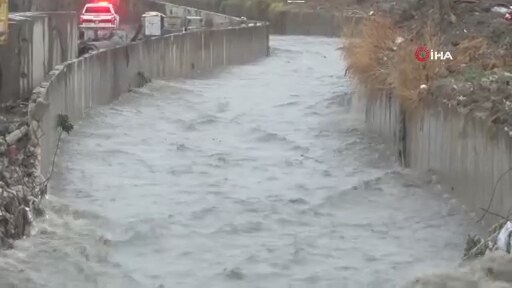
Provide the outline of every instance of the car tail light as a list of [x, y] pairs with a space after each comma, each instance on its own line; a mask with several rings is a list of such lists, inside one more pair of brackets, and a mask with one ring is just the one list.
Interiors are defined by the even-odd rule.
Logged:
[[111, 22], [114, 26], [116, 23], [116, 18], [117, 17], [113, 16], [111, 18]]
[[80, 16], [79, 22], [82, 24], [84, 21], [84, 20], [83, 16]]

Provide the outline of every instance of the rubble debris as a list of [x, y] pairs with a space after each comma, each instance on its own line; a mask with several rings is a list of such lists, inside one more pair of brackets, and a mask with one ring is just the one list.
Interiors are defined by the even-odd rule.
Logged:
[[512, 223], [507, 220], [504, 220], [492, 226], [488, 233], [488, 237], [484, 239], [476, 235], [468, 235], [466, 242], [466, 246], [464, 250], [464, 255], [463, 260], [465, 261], [474, 259], [486, 255], [487, 253], [499, 250], [509, 254], [511, 253], [512, 239], [511, 240], [512, 232]]
[[[41, 206], [41, 202], [46, 196], [49, 177], [45, 179], [40, 172], [40, 150], [39, 143], [40, 129], [39, 122], [47, 111], [48, 103], [41, 99], [41, 94], [34, 93], [29, 103], [20, 101], [0, 105], [0, 241], [0, 249], [10, 249], [14, 247], [14, 241], [30, 236], [34, 219], [44, 215], [44, 211]], [[58, 122], [58, 129], [62, 129], [60, 133], [72, 131], [73, 127], [66, 115], [59, 115]]]
[[28, 130], [28, 127], [24, 126], [23, 127], [14, 131], [6, 136], [6, 140], [7, 144], [12, 145], [16, 143], [20, 138], [27, 134]]
[[511, 252], [512, 240], [512, 222], [505, 220], [494, 225], [489, 231], [488, 237], [484, 239], [475, 235], [468, 235], [464, 252], [463, 262], [454, 271], [422, 275], [405, 284], [403, 287], [408, 288], [436, 288], [457, 287], [464, 288], [468, 287], [483, 288], [512, 288], [512, 256]]
[[512, 255], [497, 251], [486, 255], [474, 261], [465, 262], [453, 271], [438, 273], [428, 274], [420, 276], [407, 283], [402, 287], [409, 288], [467, 288], [471, 287], [476, 288], [512, 288]]
[[29, 116], [30, 120], [41, 121], [42, 118], [46, 112], [49, 107], [49, 103], [40, 98], [39, 98], [35, 101], [30, 103], [29, 106]]

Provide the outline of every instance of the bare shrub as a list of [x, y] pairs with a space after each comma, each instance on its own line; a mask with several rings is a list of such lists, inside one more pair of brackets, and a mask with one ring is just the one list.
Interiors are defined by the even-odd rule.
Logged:
[[477, 64], [484, 64], [485, 61], [488, 61], [489, 63], [483, 66], [496, 66], [500, 64], [496, 63], [491, 63], [497, 60], [492, 57], [485, 57], [484, 52], [488, 51], [488, 45], [487, 40], [481, 37], [469, 37], [460, 43], [456, 48], [454, 52], [454, 59], [449, 65], [449, 70], [455, 72], [460, 71], [465, 65], [469, 63]]
[[389, 20], [373, 18], [367, 18], [362, 24], [357, 38], [347, 39], [344, 48], [343, 47], [345, 60], [348, 65], [348, 74], [360, 82], [369, 86], [375, 89], [384, 89], [389, 87], [389, 73], [393, 50], [395, 45], [394, 42], [398, 35], [398, 32]]
[[403, 103], [410, 107], [416, 107], [423, 99], [426, 94], [426, 88], [431, 82], [435, 80], [443, 68], [445, 62], [439, 61], [433, 61], [419, 62], [415, 57], [415, 52], [420, 46], [429, 47], [440, 47], [441, 43], [441, 38], [433, 25], [429, 24], [422, 32], [421, 36], [419, 41], [415, 41], [405, 42], [397, 48], [390, 75], [390, 80], [394, 93], [399, 99]]

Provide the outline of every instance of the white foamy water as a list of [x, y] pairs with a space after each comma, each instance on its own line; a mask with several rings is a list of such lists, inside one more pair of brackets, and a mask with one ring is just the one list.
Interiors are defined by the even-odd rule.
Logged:
[[177, 287], [196, 288], [263, 287], [267, 288], [296, 287], [393, 287], [420, 272], [453, 267], [461, 257], [465, 236], [475, 228], [467, 215], [457, 204], [444, 198], [442, 192], [425, 176], [418, 176], [398, 167], [378, 138], [364, 133], [362, 120], [347, 107], [351, 95], [335, 39], [303, 37], [272, 37], [272, 57], [247, 66], [235, 67], [203, 79], [155, 82], [123, 97], [111, 106], [96, 109], [63, 141], [52, 185], [48, 219], [40, 221], [34, 237], [16, 243], [16, 249], [0, 254], [0, 287], [102, 288], [133, 287]]

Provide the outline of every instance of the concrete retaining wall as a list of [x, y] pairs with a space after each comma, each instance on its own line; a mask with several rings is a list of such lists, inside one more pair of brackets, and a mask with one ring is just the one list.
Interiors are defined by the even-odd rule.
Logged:
[[334, 13], [323, 11], [299, 10], [293, 11], [283, 11], [269, 17], [272, 24], [272, 32], [277, 34], [294, 35], [307, 35], [330, 36], [339, 36], [341, 31], [340, 16]]
[[[24, 5], [20, 5], [18, 12], [37, 11], [73, 11], [77, 12], [82, 10], [84, 6], [89, 0], [23, 0], [29, 2], [31, 2]], [[20, 1], [18, 0], [12, 0], [15, 1]]]
[[[212, 19], [215, 25], [224, 27], [231, 26], [240, 20], [235, 17], [229, 16], [207, 11], [206, 6], [200, 4], [201, 2], [197, 0], [185, 1], [179, 1], [171, 3], [165, 1], [155, 0], [109, 0], [115, 6], [116, 11], [120, 16], [121, 24], [138, 23], [142, 14], [148, 11], [156, 11], [166, 15], [185, 16], [200, 16], [208, 19]], [[38, 0], [24, 6], [25, 11], [28, 9], [34, 11], [55, 11], [59, 10], [74, 11], [79, 14], [88, 0]]]
[[[474, 212], [482, 213], [481, 208], [487, 208], [493, 191], [493, 184], [505, 173], [496, 189], [496, 193], [491, 207], [492, 211], [501, 215], [509, 215], [512, 208], [512, 173], [505, 172], [512, 166], [512, 140], [509, 133], [484, 120], [439, 103], [427, 103], [425, 109], [414, 111], [402, 112], [399, 103], [389, 95], [378, 95], [381, 97], [367, 97], [366, 110], [366, 121], [369, 128], [383, 136], [390, 145], [396, 150], [398, 155], [401, 150], [405, 150], [405, 166], [421, 171], [431, 170], [440, 176], [441, 181], [454, 196]], [[498, 219], [488, 216], [489, 224]]]
[[[260, 23], [258, 26], [198, 31], [170, 35], [135, 43], [89, 55], [66, 63], [51, 72], [51, 78], [34, 91], [30, 112], [33, 128], [35, 127], [35, 121], [39, 121], [44, 134], [41, 139], [41, 169], [44, 174], [48, 173], [58, 137], [56, 126], [57, 115], [60, 113], [69, 115], [71, 121], [75, 123], [81, 120], [87, 110], [93, 107], [110, 103], [131, 88], [140, 86], [138, 74], [142, 73], [151, 78], [162, 78], [185, 77], [228, 65], [243, 64], [268, 55], [268, 26]], [[40, 101], [36, 105], [37, 99], [44, 99], [47, 105]]]
[[128, 17], [132, 18], [131, 21], [139, 21], [142, 14], [148, 11], [156, 11], [168, 16], [196, 16], [203, 17], [207, 21], [211, 22], [216, 27], [231, 27], [240, 25], [240, 19], [236, 17], [230, 16], [208, 11], [196, 9], [191, 7], [181, 6], [162, 1], [151, 0], [151, 1], [130, 0], [126, 0], [126, 7], [131, 9], [123, 14], [129, 15]]
[[0, 103], [29, 97], [34, 88], [44, 80], [46, 74], [57, 65], [75, 58], [77, 54], [77, 27], [75, 14], [68, 12], [51, 12], [49, 13], [18, 13], [9, 15], [9, 33], [7, 46], [0, 46]]
[[283, 10], [273, 11], [249, 5], [243, 1], [224, 1], [220, 6], [213, 0], [165, 0], [165, 2], [218, 12], [227, 15], [238, 17], [245, 17], [252, 20], [269, 21], [271, 25], [271, 33], [290, 35], [307, 35], [330, 36], [339, 36], [341, 27], [341, 15], [327, 11], [313, 11], [305, 7], [301, 7], [299, 2], [296, 7], [291, 7]]
[[[162, 1], [170, 3], [177, 5], [191, 7], [202, 10], [215, 12], [219, 12], [217, 9], [217, 3], [215, 2], [219, 2], [221, 1], [203, 0], [171, 0], [173, 1], [162, 0]], [[231, 15], [237, 17], [239, 16], [233, 15]]]

